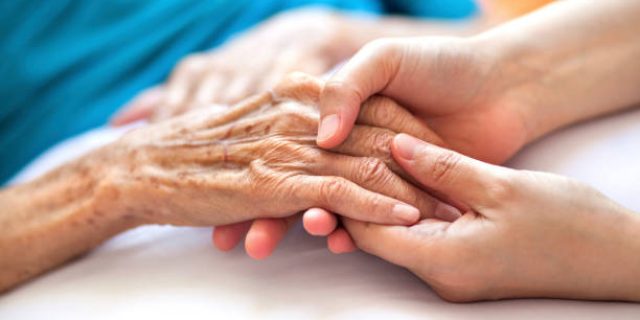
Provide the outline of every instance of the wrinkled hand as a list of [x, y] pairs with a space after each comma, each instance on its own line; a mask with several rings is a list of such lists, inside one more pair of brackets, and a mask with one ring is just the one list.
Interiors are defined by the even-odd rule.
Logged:
[[406, 135], [398, 135], [393, 142], [393, 156], [402, 167], [425, 187], [461, 201], [468, 208], [462, 217], [452, 222], [426, 218], [414, 226], [383, 226], [344, 218], [343, 222], [358, 246], [365, 251], [409, 269], [430, 285], [443, 298], [454, 301], [465, 301], [522, 297], [543, 297], [593, 299], [640, 300], [640, 283], [637, 276], [640, 264], [638, 233], [640, 226], [640, 217], [613, 202], [597, 191], [581, 183], [552, 174], [514, 170], [484, 163], [427, 143]]
[[117, 125], [124, 124], [151, 116], [154, 121], [166, 119], [202, 107], [232, 104], [257, 93], [265, 92], [275, 85], [287, 74], [293, 71], [299, 71], [314, 75], [321, 75], [354, 51], [340, 39], [346, 35], [341, 33], [341, 19], [337, 14], [327, 11], [315, 9], [303, 9], [280, 14], [217, 49], [207, 52], [195, 54], [184, 58], [175, 69], [165, 85], [144, 91], [119, 113], [111, 122]]
[[[175, 119], [136, 130], [125, 136], [114, 149], [119, 160], [107, 180], [114, 188], [105, 188], [125, 212], [141, 212], [148, 223], [162, 223], [178, 225], [215, 225], [230, 224], [260, 218], [285, 218], [312, 207], [322, 207], [353, 218], [380, 223], [409, 224], [418, 220], [420, 212], [430, 216], [436, 203], [434, 199], [399, 177], [389, 169], [382, 159], [362, 154], [360, 148], [366, 141], [355, 141], [345, 144], [341, 154], [320, 150], [314, 143], [317, 127], [317, 111], [314, 103], [318, 98], [321, 82], [307, 76], [296, 75], [282, 82], [270, 92], [255, 96], [222, 113], [215, 113], [207, 109], [199, 110]], [[363, 122], [372, 126], [358, 126], [365, 137], [378, 135], [389, 130], [375, 127], [376, 119], [363, 116]]]
[[[428, 127], [390, 99], [376, 96], [371, 98], [363, 105], [358, 116], [358, 124], [346, 142], [335, 148], [331, 151], [355, 156], [382, 159], [396, 173], [405, 179], [412, 180], [393, 162], [390, 152], [391, 141], [397, 132], [408, 133], [426, 140], [438, 142], [438, 139]], [[246, 235], [245, 244], [245, 249], [250, 256], [256, 258], [264, 258], [270, 255], [297, 216], [284, 219], [260, 219], [253, 222], [247, 221], [236, 224], [218, 227], [215, 231], [213, 241], [217, 248], [225, 251], [234, 248]], [[303, 215], [305, 228], [313, 234], [324, 235], [335, 228], [338, 220], [324, 209], [315, 208], [308, 211]], [[370, 166], [368, 170], [368, 179], [384, 184], [388, 183], [385, 175], [376, 173], [381, 169]], [[455, 219], [457, 215], [445, 210], [430, 211], [424, 213], [430, 215], [436, 214], [442, 219], [448, 220]], [[331, 236], [329, 241], [334, 241], [341, 236]], [[317, 104], [317, 97], [311, 104]], [[439, 203], [436, 208], [442, 207]]]

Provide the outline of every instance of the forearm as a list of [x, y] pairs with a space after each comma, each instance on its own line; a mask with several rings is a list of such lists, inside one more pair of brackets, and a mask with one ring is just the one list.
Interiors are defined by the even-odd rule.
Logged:
[[637, 39], [637, 32], [640, 28], [640, 2], [620, 0], [604, 1], [584, 1], [574, 0], [555, 3], [529, 15], [500, 26], [475, 37], [482, 44], [500, 52], [504, 66], [501, 71], [509, 75], [509, 81], [503, 89], [507, 94], [517, 95], [528, 123], [530, 140], [563, 126], [628, 107], [640, 102], [640, 43]]
[[59, 265], [70, 259], [80, 255], [95, 247], [107, 239], [138, 224], [135, 220], [117, 211], [108, 197], [114, 197], [103, 189], [102, 180], [106, 174], [101, 156], [102, 150], [76, 161], [63, 166], [35, 181], [0, 191], [0, 231], [0, 293], [18, 284]]

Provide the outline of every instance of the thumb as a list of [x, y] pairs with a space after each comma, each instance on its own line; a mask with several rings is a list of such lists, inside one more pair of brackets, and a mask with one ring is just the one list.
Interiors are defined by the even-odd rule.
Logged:
[[495, 190], [499, 190], [503, 183], [504, 179], [512, 170], [489, 164], [464, 156], [456, 152], [433, 145], [406, 134], [399, 134], [394, 138], [391, 149], [393, 157], [406, 172], [426, 187], [452, 198], [462, 201], [472, 208], [491, 205], [489, 194], [495, 194]]
[[333, 76], [325, 84], [319, 99], [320, 119], [317, 142], [320, 147], [327, 148], [333, 148], [340, 144], [346, 139], [353, 127], [359, 112], [361, 104], [371, 96], [383, 90], [394, 76], [400, 63], [395, 44], [387, 40], [378, 40], [367, 45], [351, 59]]

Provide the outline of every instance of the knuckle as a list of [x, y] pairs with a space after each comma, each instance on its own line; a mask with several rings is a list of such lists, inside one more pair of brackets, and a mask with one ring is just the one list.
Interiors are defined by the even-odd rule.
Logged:
[[335, 177], [328, 180], [320, 185], [320, 187], [318, 191], [319, 201], [321, 205], [325, 205], [334, 204], [337, 196], [345, 194], [347, 187], [347, 181], [343, 178], [339, 177]]
[[393, 139], [393, 135], [390, 131], [386, 130], [381, 130], [376, 132], [371, 135], [371, 150], [372, 154], [383, 159], [390, 159], [390, 147]]
[[433, 163], [433, 166], [430, 173], [432, 180], [435, 184], [440, 184], [449, 183], [456, 178], [457, 170], [459, 166], [462, 159], [458, 153], [452, 152], [443, 152], [436, 157]]
[[494, 206], [512, 200], [517, 196], [516, 192], [518, 188], [517, 188], [516, 184], [517, 182], [515, 178], [512, 174], [499, 174], [494, 177], [490, 182], [488, 182], [485, 188], [486, 190], [486, 199], [488, 200], [489, 204]]
[[386, 165], [383, 161], [377, 158], [369, 157], [371, 158], [364, 158], [360, 166], [360, 173], [359, 180], [368, 185], [371, 184], [375, 184], [384, 183], [389, 172], [389, 170]]

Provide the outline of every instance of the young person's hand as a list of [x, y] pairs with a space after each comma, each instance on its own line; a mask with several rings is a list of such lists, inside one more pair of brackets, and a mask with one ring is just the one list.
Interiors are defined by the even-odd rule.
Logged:
[[[378, 105], [373, 112], [393, 123], [401, 125], [406, 119], [415, 118], [434, 133], [424, 141], [455, 150], [475, 158], [494, 163], [503, 163], [531, 139], [526, 123], [529, 119], [526, 115], [519, 83], [507, 80], [521, 78], [520, 74], [508, 74], [516, 71], [502, 63], [503, 58], [498, 52], [482, 46], [474, 39], [465, 39], [438, 37], [387, 39], [372, 42], [359, 51], [340, 71], [325, 83], [319, 103], [322, 118], [316, 142], [322, 147], [337, 150], [357, 132], [352, 132], [354, 118], [359, 114], [362, 102], [377, 93], [390, 97], [407, 109], [401, 111]], [[344, 229], [336, 228], [338, 219], [324, 209], [316, 209], [303, 216], [304, 228], [313, 235], [328, 236], [328, 248], [335, 253], [347, 252], [355, 249]]]
[[[324, 85], [319, 102], [321, 114], [336, 112], [346, 114], [338, 117], [344, 120], [341, 125], [328, 123], [338, 129], [339, 134], [323, 141], [327, 123], [321, 124], [318, 141], [321, 147], [329, 147], [333, 151], [342, 152], [347, 144], [342, 142], [356, 140], [372, 142], [360, 146], [360, 155], [371, 156], [365, 150], [372, 150], [388, 157], [391, 136], [377, 136], [363, 137], [361, 129], [352, 131], [354, 121], [361, 119], [363, 113], [380, 120], [374, 125], [389, 128], [396, 133], [419, 133], [421, 139], [488, 161], [503, 162], [523, 146], [527, 139], [526, 127], [517, 105], [500, 95], [506, 91], [499, 89], [493, 67], [499, 57], [492, 54], [490, 50], [477, 50], [475, 41], [453, 38], [411, 38], [376, 41], [364, 48]], [[233, 247], [247, 234], [246, 249], [252, 257], [265, 257], [272, 251], [287, 229], [288, 225], [283, 226], [281, 221], [256, 221], [250, 231], [248, 223], [217, 228], [214, 242], [219, 249], [227, 250]], [[330, 233], [329, 248], [336, 253], [352, 249], [343, 229], [334, 230], [338, 221], [331, 213], [319, 208], [308, 211], [303, 218], [305, 229], [315, 235], [326, 235]], [[402, 108], [390, 99], [377, 97], [370, 98], [376, 91], [402, 102]], [[394, 83], [383, 90], [381, 86], [392, 78]], [[324, 120], [334, 121], [335, 117], [325, 116]]]
[[640, 23], [636, 18], [640, 12], [640, 3], [621, 0], [601, 2], [575, 1], [553, 3], [538, 11], [469, 38], [433, 37], [386, 39], [371, 42], [362, 49], [340, 70], [327, 81], [320, 99], [321, 122], [317, 142], [320, 147], [332, 148], [343, 142], [351, 131], [361, 104], [372, 95], [379, 94], [390, 97], [429, 125], [447, 146], [466, 155], [488, 162], [501, 163], [530, 141], [560, 127], [637, 104], [640, 100], [637, 85], [640, 81], [640, 42], [635, 41]]
[[[376, 41], [365, 47], [326, 84], [320, 99], [321, 121], [318, 143], [321, 147], [332, 148], [342, 143], [349, 135], [361, 103], [373, 94], [382, 94], [393, 98], [430, 126], [438, 139], [422, 139], [454, 150], [475, 158], [494, 163], [504, 162], [525, 144], [558, 128], [640, 103], [640, 92], [636, 89], [640, 80], [640, 62], [637, 58], [640, 42], [634, 41], [639, 24], [640, 3], [621, 0], [604, 2], [574, 1], [555, 2], [531, 14], [499, 26], [473, 37], [464, 39], [427, 37]], [[327, 235], [337, 219], [324, 210], [316, 210], [313, 215], [305, 216], [305, 225], [312, 234]], [[328, 243], [332, 251], [341, 252], [353, 249], [343, 228], [330, 233]]]
[[[426, 124], [435, 132], [439, 140], [430, 142], [443, 145], [475, 158], [495, 163], [501, 163], [518, 151], [527, 141], [527, 128], [521, 104], [516, 92], [520, 84], [512, 81], [506, 66], [499, 63], [500, 56], [489, 48], [483, 48], [475, 40], [441, 37], [385, 39], [372, 42], [362, 49], [325, 84], [320, 100], [321, 120], [317, 142], [323, 148], [333, 148], [341, 144], [349, 135], [362, 103], [371, 95], [380, 94], [393, 99]], [[392, 120], [398, 115], [379, 110]]]
[[620, 206], [592, 188], [573, 180], [546, 173], [515, 170], [488, 164], [427, 143], [402, 133], [394, 139], [392, 153], [398, 164], [424, 187], [459, 201], [464, 214], [457, 220], [450, 222], [430, 218], [412, 226], [385, 226], [341, 218], [358, 248], [409, 269], [430, 285], [443, 298], [453, 301], [465, 301], [522, 297], [544, 297], [640, 301], [640, 282], [637, 277], [640, 266], [640, 239], [640, 216]]

